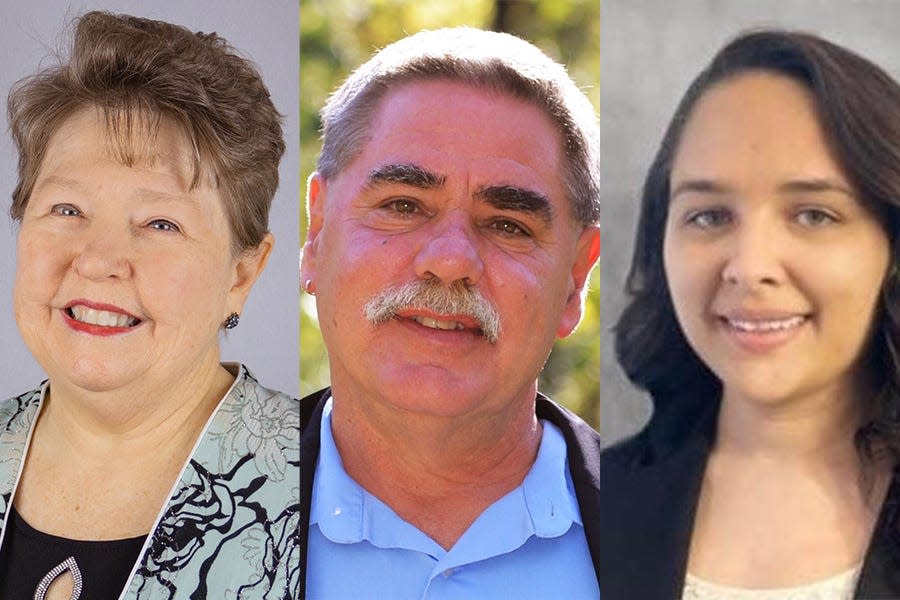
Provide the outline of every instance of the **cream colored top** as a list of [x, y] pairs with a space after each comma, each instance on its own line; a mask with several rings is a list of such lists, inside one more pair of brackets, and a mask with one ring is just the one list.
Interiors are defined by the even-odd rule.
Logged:
[[848, 570], [823, 580], [799, 586], [783, 588], [749, 589], [724, 586], [706, 581], [688, 573], [686, 577], [682, 600], [852, 600], [856, 584], [861, 568], [861, 564]]

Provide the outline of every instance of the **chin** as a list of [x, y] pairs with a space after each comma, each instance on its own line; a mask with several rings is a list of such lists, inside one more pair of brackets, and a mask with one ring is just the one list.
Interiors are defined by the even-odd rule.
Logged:
[[135, 380], [137, 376], [131, 369], [125, 370], [121, 369], [121, 365], [112, 365], [105, 361], [100, 361], [81, 359], [65, 370], [58, 369], [55, 373], [51, 373], [51, 381], [65, 381], [68, 385], [92, 392], [105, 392], [114, 390], [124, 387]]
[[382, 388], [384, 397], [398, 409], [441, 417], [456, 417], [470, 413], [484, 404], [486, 398], [491, 397], [491, 391], [470, 377], [439, 367], [416, 367], [412, 373], [407, 369], [384, 375]]

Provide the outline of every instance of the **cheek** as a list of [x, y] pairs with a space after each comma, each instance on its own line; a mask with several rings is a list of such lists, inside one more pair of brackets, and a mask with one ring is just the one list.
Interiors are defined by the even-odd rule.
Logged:
[[697, 252], [676, 243], [667, 240], [664, 246], [663, 268], [672, 303], [679, 323], [689, 338], [694, 323], [702, 319], [714, 297], [717, 285], [721, 276], [717, 269], [715, 257], [709, 252]]
[[30, 235], [22, 231], [18, 237], [14, 298], [18, 310], [21, 302], [36, 302], [47, 303], [52, 299], [65, 274], [70, 257], [56, 245], [48, 238]]
[[183, 326], [197, 327], [204, 323], [208, 323], [217, 329], [219, 321], [224, 318], [224, 308], [230, 280], [228, 265], [222, 263], [222, 258], [204, 254], [189, 256], [177, 255], [146, 257], [142, 268], [138, 268], [138, 276], [141, 280], [140, 285], [145, 306], [157, 322], [177, 324]]

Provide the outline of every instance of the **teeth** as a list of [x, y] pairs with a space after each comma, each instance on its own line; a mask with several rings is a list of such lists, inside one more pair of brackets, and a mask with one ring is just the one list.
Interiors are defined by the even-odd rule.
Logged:
[[427, 317], [417, 316], [412, 319], [426, 327], [445, 330], [461, 330], [465, 328], [461, 323], [450, 320], [439, 320]]
[[69, 311], [72, 317], [77, 321], [98, 326], [111, 327], [132, 327], [138, 320], [127, 315], [108, 311], [97, 310], [78, 305], [70, 307]]
[[727, 319], [728, 324], [735, 329], [746, 332], [768, 332], [784, 330], [796, 327], [800, 325], [806, 320], [805, 316], [799, 315], [783, 319], [763, 320], [749, 320]]

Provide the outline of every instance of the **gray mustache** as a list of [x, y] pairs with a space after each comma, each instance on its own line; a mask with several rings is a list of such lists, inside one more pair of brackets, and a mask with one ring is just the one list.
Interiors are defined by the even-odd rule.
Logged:
[[395, 317], [401, 310], [410, 309], [427, 310], [441, 314], [463, 315], [476, 320], [486, 340], [493, 345], [497, 342], [500, 331], [500, 315], [491, 303], [477, 289], [467, 286], [461, 282], [456, 282], [448, 288], [435, 279], [415, 281], [401, 285], [387, 288], [371, 299], [364, 307], [365, 317], [374, 325], [383, 323]]

